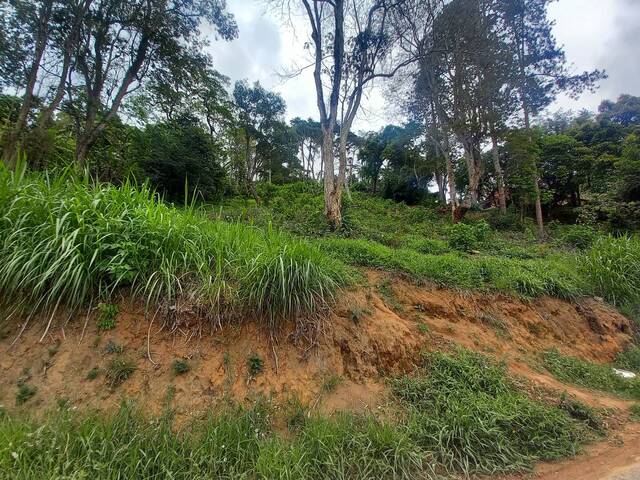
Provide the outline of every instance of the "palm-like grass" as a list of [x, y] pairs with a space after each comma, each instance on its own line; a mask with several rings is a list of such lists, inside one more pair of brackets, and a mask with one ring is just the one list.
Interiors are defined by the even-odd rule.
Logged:
[[171, 305], [184, 298], [211, 311], [245, 313], [250, 310], [272, 322], [285, 317], [300, 317], [324, 310], [331, 303], [335, 290], [344, 277], [343, 267], [306, 243], [274, 231], [210, 220], [194, 206], [178, 209], [164, 203], [147, 186], [137, 187], [130, 182], [118, 187], [108, 184], [96, 183], [68, 172], [56, 176], [16, 173], [0, 170], [0, 291], [5, 302], [35, 309], [53, 309], [62, 304], [74, 309], [84, 307], [97, 297], [109, 298], [118, 288], [126, 287], [149, 304]]

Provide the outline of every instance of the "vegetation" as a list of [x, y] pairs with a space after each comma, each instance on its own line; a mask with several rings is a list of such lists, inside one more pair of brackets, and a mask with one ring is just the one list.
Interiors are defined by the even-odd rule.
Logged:
[[214, 311], [250, 309], [270, 322], [283, 318], [310, 317], [326, 308], [332, 301], [334, 291], [344, 279], [344, 269], [307, 243], [272, 230], [260, 230], [243, 225], [211, 221], [194, 206], [179, 210], [165, 204], [146, 187], [137, 188], [128, 183], [118, 187], [109, 184], [95, 183], [68, 173], [53, 178], [47, 175], [10, 173], [3, 169], [0, 174], [0, 255], [4, 260], [0, 266], [0, 289], [6, 304], [53, 311], [60, 305], [79, 310], [98, 297], [107, 297], [124, 286], [149, 305], [173, 305], [186, 293], [197, 303]]
[[118, 314], [118, 309], [117, 305], [111, 304], [100, 303], [98, 306], [99, 315], [98, 322], [98, 328], [101, 330], [113, 330], [116, 326], [116, 318]]
[[129, 378], [134, 373], [137, 368], [136, 363], [121, 356], [118, 356], [109, 362], [105, 370], [105, 372], [107, 383], [111, 388], [117, 387]]
[[[305, 413], [303, 406], [294, 407], [288, 435], [279, 435], [274, 428], [276, 410], [263, 401], [257, 401], [250, 409], [224, 405], [217, 414], [198, 418], [177, 429], [173, 425], [171, 411], [152, 421], [131, 404], [125, 404], [114, 414], [75, 414], [69, 410], [59, 411], [41, 425], [18, 417], [0, 416], [0, 469], [20, 479], [56, 476], [72, 477], [81, 473], [96, 476], [108, 471], [134, 478], [148, 478], [161, 472], [174, 478], [236, 478], [255, 475], [259, 478], [319, 479], [324, 478], [423, 478], [434, 473], [434, 461], [447, 472], [472, 473], [512, 472], [529, 468], [534, 460], [573, 455], [585, 439], [598, 430], [593, 425], [596, 414], [566, 400], [556, 405], [536, 403], [521, 393], [505, 375], [505, 369], [478, 355], [462, 351], [455, 355], [435, 354], [426, 357], [424, 365], [413, 375], [393, 380], [393, 390], [408, 412], [390, 423], [372, 417], [340, 414], [328, 419]], [[326, 393], [334, 389], [337, 382], [333, 377], [326, 382]], [[63, 442], [67, 448], [49, 448]]]
[[584, 387], [605, 391], [635, 399], [640, 399], [640, 379], [636, 378], [632, 379], [625, 379], [615, 373], [610, 365], [599, 365], [576, 358], [563, 355], [554, 350], [545, 352], [543, 358], [545, 367], [555, 376], [559, 379], [565, 382], [575, 384]]
[[453, 356], [438, 353], [427, 356], [417, 375], [406, 376], [393, 382], [393, 390], [409, 409], [409, 429], [411, 436], [422, 448], [433, 453], [435, 460], [449, 471], [470, 474], [489, 474], [527, 469], [538, 459], [553, 459], [575, 454], [578, 450], [585, 428], [560, 407], [533, 402], [507, 378], [505, 366], [492, 364], [484, 356], [462, 351]]
[[23, 404], [33, 397], [37, 393], [37, 389], [35, 386], [24, 383], [18, 386], [18, 390], [16, 394], [16, 405], [19, 406]]
[[186, 360], [182, 359], [176, 359], [172, 362], [171, 367], [174, 374], [175, 375], [182, 375], [188, 373], [191, 369], [190, 365], [189, 364]]

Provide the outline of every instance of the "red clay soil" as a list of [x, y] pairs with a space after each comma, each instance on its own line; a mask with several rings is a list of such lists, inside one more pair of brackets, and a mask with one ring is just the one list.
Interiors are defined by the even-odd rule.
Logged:
[[[596, 362], [609, 362], [632, 340], [632, 323], [603, 302], [590, 298], [574, 304], [547, 297], [528, 302], [497, 294], [471, 294], [442, 289], [418, 287], [393, 276], [368, 271], [369, 287], [342, 294], [334, 313], [327, 319], [325, 332], [311, 350], [294, 345], [287, 332], [281, 332], [275, 345], [267, 331], [249, 319], [243, 324], [228, 325], [212, 332], [200, 332], [186, 320], [174, 332], [157, 317], [151, 326], [141, 307], [125, 300], [120, 303], [116, 329], [100, 332], [92, 315], [85, 329], [85, 318], [57, 318], [42, 343], [38, 342], [47, 322], [34, 320], [11, 347], [21, 328], [13, 318], [0, 333], [0, 403], [9, 411], [45, 412], [63, 399], [80, 408], [114, 409], [124, 398], [134, 398], [151, 413], [160, 413], [171, 390], [180, 422], [229, 398], [242, 402], [264, 394], [279, 403], [295, 398], [327, 414], [337, 411], [379, 411], [390, 401], [384, 377], [411, 369], [423, 350], [447, 350], [461, 346], [488, 354], [505, 361], [513, 371], [540, 388], [555, 391], [567, 391], [589, 405], [626, 410], [629, 402], [565, 385], [532, 367], [542, 351], [551, 348]], [[109, 388], [103, 371], [114, 357], [105, 350], [110, 341], [123, 347], [123, 356], [136, 363], [137, 369], [120, 387]], [[22, 407], [14, 405], [19, 380], [37, 387], [37, 394]], [[249, 375], [248, 358], [257, 355], [264, 361], [264, 370], [253, 378]], [[171, 365], [175, 359], [186, 359], [192, 369], [184, 375], [174, 375]], [[620, 450], [619, 455], [627, 460], [640, 453], [640, 447]], [[629, 426], [620, 435], [637, 443], [638, 432]], [[101, 372], [95, 380], [86, 379], [88, 372], [96, 366]], [[608, 444], [596, 446], [592, 458], [600, 456]], [[542, 476], [549, 479], [601, 477]], [[604, 453], [604, 458], [614, 457], [615, 453]], [[569, 470], [573, 461], [565, 463]]]

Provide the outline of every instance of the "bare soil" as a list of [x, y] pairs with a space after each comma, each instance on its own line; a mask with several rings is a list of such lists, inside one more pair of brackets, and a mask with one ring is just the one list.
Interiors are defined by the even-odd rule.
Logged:
[[[316, 346], [309, 348], [292, 342], [292, 327], [286, 327], [275, 338], [253, 320], [212, 330], [193, 323], [188, 312], [181, 313], [180, 327], [173, 327], [158, 317], [152, 321], [141, 306], [124, 299], [120, 302], [116, 329], [100, 332], [94, 315], [73, 318], [62, 315], [54, 321], [43, 341], [39, 342], [47, 321], [33, 319], [15, 343], [22, 326], [13, 319], [4, 323], [0, 332], [0, 402], [8, 411], [28, 411], [37, 415], [53, 408], [62, 400], [82, 409], [114, 409], [123, 399], [134, 398], [151, 413], [160, 413], [170, 395], [179, 422], [228, 400], [249, 401], [263, 395], [281, 403], [295, 398], [325, 414], [341, 411], [384, 411], [390, 400], [385, 377], [412, 369], [422, 351], [451, 350], [460, 346], [485, 353], [505, 362], [514, 374], [526, 379], [534, 392], [567, 392], [591, 406], [611, 409], [613, 418], [608, 441], [587, 448], [584, 455], [564, 462], [540, 465], [534, 473], [523, 476], [548, 480], [615, 479], [616, 471], [628, 476], [640, 461], [640, 425], [627, 422], [627, 409], [632, 402], [562, 384], [539, 367], [539, 353], [550, 348], [597, 362], [609, 362], [632, 341], [632, 323], [612, 308], [597, 299], [586, 299], [574, 304], [547, 297], [528, 302], [499, 294], [473, 294], [429, 287], [418, 287], [395, 276], [368, 270], [369, 286], [341, 294], [338, 304]], [[136, 363], [137, 369], [121, 386], [110, 388], [105, 379], [105, 369], [114, 356], [106, 351], [109, 343], [123, 347], [122, 356]], [[18, 382], [37, 386], [37, 394], [21, 407], [14, 405]], [[186, 374], [176, 375], [171, 367], [175, 359], [185, 359], [191, 368]], [[258, 356], [264, 362], [262, 372], [251, 376], [247, 359]], [[101, 371], [93, 381], [86, 376], [96, 366]]]

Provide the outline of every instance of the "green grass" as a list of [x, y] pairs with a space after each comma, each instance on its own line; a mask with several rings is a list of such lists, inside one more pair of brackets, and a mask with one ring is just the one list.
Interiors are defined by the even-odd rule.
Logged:
[[544, 353], [543, 358], [544, 366], [556, 377], [562, 381], [584, 387], [603, 391], [635, 399], [640, 399], [640, 379], [625, 379], [614, 373], [611, 365], [605, 365], [597, 364], [573, 357], [563, 355], [553, 349]]
[[177, 376], [179, 375], [183, 375], [189, 372], [191, 368], [189, 364], [186, 360], [182, 359], [174, 359], [171, 365], [172, 370], [173, 374]]
[[150, 306], [160, 305], [168, 307], [182, 301], [197, 304], [210, 320], [248, 312], [273, 324], [283, 318], [309, 319], [326, 310], [333, 300], [334, 292], [347, 276], [344, 267], [306, 242], [269, 228], [261, 229], [241, 224], [212, 221], [194, 206], [178, 209], [164, 203], [151, 190], [128, 183], [118, 187], [80, 178], [69, 172], [58, 175], [10, 173], [0, 166], [0, 283], [0, 292], [5, 304], [54, 313], [62, 304], [73, 310], [84, 310], [98, 299], [109, 299], [121, 288], [126, 288]]
[[630, 370], [640, 374], [640, 346], [635, 345], [628, 348], [619, 354], [616, 359], [615, 363], [619, 368]]
[[530, 468], [535, 460], [554, 459], [576, 454], [589, 429], [584, 423], [571, 417], [567, 411], [556, 405], [547, 405], [530, 400], [509, 379], [504, 366], [493, 364], [481, 355], [462, 351], [455, 355], [437, 353], [426, 356], [425, 362], [415, 375], [408, 375], [393, 382], [393, 390], [409, 409], [409, 430], [412, 437], [425, 451], [432, 452], [436, 462], [450, 472], [460, 472], [468, 474], [490, 474], [511, 472]]
[[423, 469], [423, 456], [402, 429], [368, 417], [339, 415], [332, 419], [305, 416], [294, 436], [285, 438], [274, 433], [270, 422], [270, 410], [258, 404], [250, 409], [233, 408], [213, 416], [198, 419], [176, 431], [169, 416], [150, 420], [130, 406], [124, 406], [117, 414], [78, 416], [63, 412], [54, 415], [43, 425], [7, 416], [0, 418], [0, 469], [6, 479], [79, 478], [115, 479], [120, 478], [170, 478], [178, 480], [233, 479], [341, 479], [416, 478]]
[[134, 373], [137, 368], [136, 364], [132, 361], [120, 356], [110, 361], [105, 370], [105, 372], [107, 383], [112, 389], [120, 385], [124, 382]]
[[16, 405], [19, 406], [25, 403], [37, 394], [37, 387], [24, 383], [18, 386], [18, 390], [16, 394]]
[[551, 255], [543, 259], [514, 259], [488, 255], [472, 256], [461, 253], [449, 253], [438, 255], [422, 254], [410, 249], [395, 249], [375, 242], [359, 239], [327, 238], [317, 241], [318, 247], [349, 264], [377, 268], [402, 273], [419, 282], [432, 282], [445, 287], [473, 290], [493, 290], [528, 297], [548, 295], [566, 299], [572, 299], [589, 294], [590, 288], [586, 279], [579, 274], [576, 259], [570, 256]]

